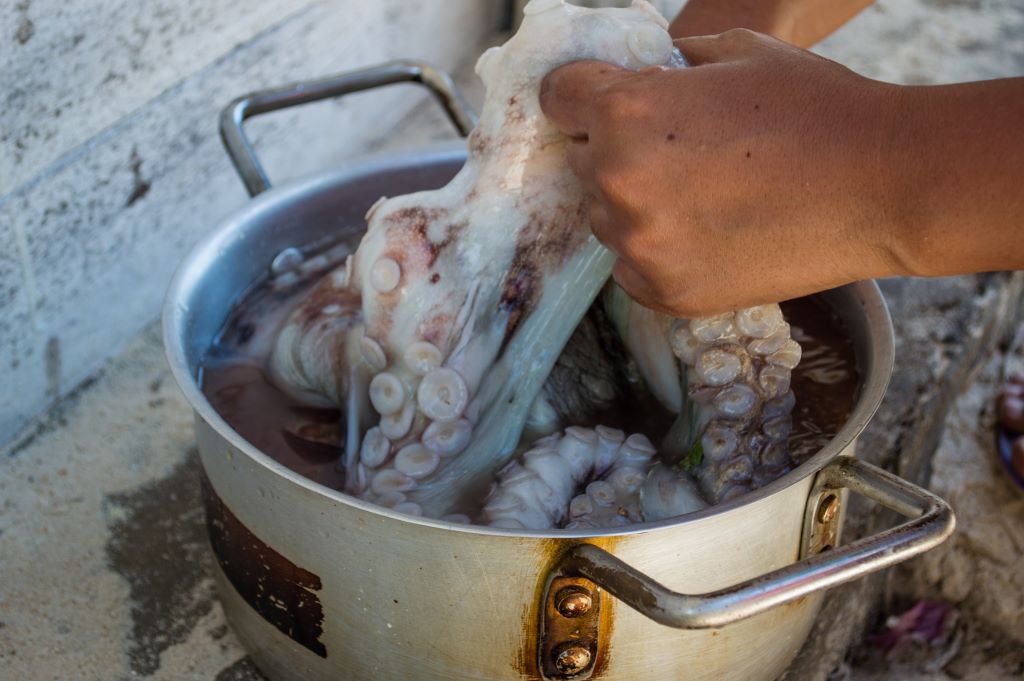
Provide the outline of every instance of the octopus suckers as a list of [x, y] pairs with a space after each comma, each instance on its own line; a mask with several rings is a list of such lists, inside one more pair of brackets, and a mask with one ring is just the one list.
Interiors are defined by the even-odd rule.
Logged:
[[401, 277], [401, 268], [398, 262], [392, 258], [382, 257], [377, 260], [373, 265], [370, 272], [371, 284], [379, 293], [388, 293], [395, 289], [399, 284]]
[[417, 398], [420, 409], [430, 418], [437, 421], [448, 421], [456, 419], [463, 413], [468, 402], [469, 396], [468, 388], [463, 378], [455, 370], [448, 368], [439, 368], [432, 371], [423, 377], [417, 390]]
[[379, 426], [381, 432], [391, 440], [397, 440], [406, 436], [410, 431], [416, 412], [416, 408], [413, 400], [409, 400], [404, 402], [401, 409], [391, 414], [382, 415]]
[[[489, 49], [477, 64], [487, 92], [479, 124], [469, 137], [467, 162], [447, 187], [377, 202], [367, 213], [368, 231], [353, 256], [321, 285], [278, 335], [274, 353], [276, 375], [304, 394], [325, 397], [345, 409], [345, 491], [412, 513], [438, 517], [480, 501], [487, 506], [472, 519], [506, 527], [605, 527], [678, 515], [702, 507], [697, 484], [712, 503], [750, 489], [789, 466], [784, 450], [770, 445], [784, 441], [790, 429], [790, 371], [800, 359], [800, 349], [776, 304], [691, 320], [674, 320], [642, 307], [609, 282], [615, 257], [595, 240], [588, 227], [586, 193], [564, 161], [564, 139], [540, 111], [537, 100], [543, 78], [556, 66], [580, 59], [597, 59], [629, 69], [676, 65], [666, 23], [648, 3], [636, 0], [627, 8], [592, 10], [556, 0], [531, 0], [518, 35], [502, 47]], [[591, 311], [598, 331], [589, 345], [574, 336]], [[610, 425], [640, 429], [657, 438], [659, 452], [646, 436], [597, 425], [608, 415]], [[560, 377], [559, 359], [580, 354], [569, 381]], [[290, 254], [278, 263], [279, 269], [305, 267]], [[624, 421], [630, 401], [647, 413]], [[494, 482], [491, 498], [468, 498]]]
[[642, 63], [653, 66], [661, 65], [667, 62], [671, 56], [674, 46], [671, 38], [660, 26], [648, 25], [642, 25], [634, 28], [627, 34], [627, 45], [635, 57]]
[[441, 365], [443, 359], [440, 350], [434, 345], [427, 341], [419, 341], [411, 344], [406, 350], [403, 358], [407, 366], [412, 373], [417, 376], [424, 376]]
[[371, 404], [381, 415], [389, 415], [398, 412], [402, 407], [405, 400], [405, 390], [401, 381], [394, 374], [387, 372], [381, 372], [374, 376], [369, 387]]
[[371, 468], [376, 468], [382, 465], [386, 460], [390, 452], [391, 443], [384, 435], [379, 427], [373, 427], [366, 432], [362, 442], [360, 456], [362, 463]]
[[451, 422], [435, 421], [425, 429], [422, 440], [424, 446], [444, 457], [453, 456], [463, 450], [469, 442], [472, 432], [472, 427], [469, 421], [465, 419], [459, 419]]
[[415, 480], [428, 476], [436, 470], [440, 462], [440, 456], [435, 452], [430, 450], [418, 443], [414, 443], [404, 446], [396, 455], [394, 465], [397, 470]]
[[360, 349], [362, 358], [373, 371], [382, 371], [387, 365], [387, 360], [385, 352], [379, 343], [367, 336], [363, 336], [360, 342]]

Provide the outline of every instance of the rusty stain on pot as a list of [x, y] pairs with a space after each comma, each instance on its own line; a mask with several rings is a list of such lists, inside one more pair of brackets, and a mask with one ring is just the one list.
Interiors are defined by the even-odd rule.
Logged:
[[322, 582], [319, 576], [298, 566], [269, 546], [247, 528], [222, 501], [204, 473], [202, 487], [208, 534], [213, 552], [223, 572], [240, 596], [268, 622], [295, 641], [323, 658], [327, 658], [327, 649], [321, 640], [323, 619], [322, 605], [316, 592], [322, 589]]
[[[510, 666], [531, 681], [543, 681], [550, 678], [545, 676], [540, 665], [539, 652], [542, 648], [540, 637], [543, 626], [545, 595], [552, 580], [559, 575], [556, 570], [566, 553], [582, 541], [550, 538], [537, 541], [538, 564], [544, 567], [539, 572], [533, 596], [523, 607], [521, 620], [523, 633], [523, 644]], [[610, 658], [610, 643], [613, 630], [614, 598], [608, 592], [600, 591], [600, 611], [596, 653], [588, 673], [571, 677], [561, 677], [569, 679], [601, 679], [606, 672]], [[623, 537], [614, 536], [589, 538], [586, 543], [591, 543], [612, 553]]]

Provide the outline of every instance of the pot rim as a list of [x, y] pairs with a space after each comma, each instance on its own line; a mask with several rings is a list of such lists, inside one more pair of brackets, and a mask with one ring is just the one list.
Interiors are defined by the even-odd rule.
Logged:
[[841, 288], [852, 289], [865, 314], [873, 353], [869, 371], [852, 412], [837, 434], [820, 450], [795, 469], [765, 486], [736, 498], [675, 519], [632, 524], [621, 528], [594, 529], [585, 531], [567, 529], [519, 530], [464, 524], [402, 514], [322, 485], [286, 467], [251, 444], [228, 424], [211, 405], [199, 387], [196, 372], [189, 365], [183, 340], [188, 328], [189, 310], [183, 303], [208, 269], [216, 265], [220, 254], [235, 238], [235, 232], [274, 204], [296, 200], [334, 186], [356, 175], [394, 167], [395, 161], [406, 160], [413, 153], [432, 161], [465, 160], [465, 146], [463, 142], [455, 147], [449, 144], [401, 152], [378, 153], [356, 158], [338, 168], [277, 186], [248, 201], [242, 208], [224, 220], [194, 245], [177, 268], [169, 286], [162, 312], [165, 353], [173, 376], [193, 411], [234, 447], [260, 466], [292, 483], [341, 504], [394, 520], [439, 529], [488, 536], [567, 540], [636, 535], [692, 523], [748, 506], [782, 491], [814, 474], [850, 446], [875, 414], [884, 396], [894, 366], [894, 334], [890, 315], [878, 285], [872, 280], [851, 283]]

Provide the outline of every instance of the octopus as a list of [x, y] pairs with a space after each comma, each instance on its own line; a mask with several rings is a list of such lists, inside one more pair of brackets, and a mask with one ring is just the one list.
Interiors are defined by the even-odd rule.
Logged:
[[[778, 477], [791, 466], [786, 445], [794, 399], [788, 383], [801, 354], [777, 305], [765, 305], [700, 319], [676, 319], [640, 306], [610, 279], [614, 256], [590, 234], [585, 192], [565, 162], [566, 139], [545, 118], [537, 101], [541, 80], [552, 69], [578, 59], [599, 59], [628, 69], [680, 67], [664, 18], [647, 2], [636, 0], [627, 8], [586, 9], [558, 0], [531, 0], [520, 29], [505, 45], [486, 50], [475, 67], [487, 90], [480, 121], [468, 138], [468, 159], [459, 173], [445, 188], [379, 200], [367, 213], [367, 232], [353, 254], [320, 280], [279, 329], [270, 361], [276, 382], [308, 403], [339, 405], [344, 415], [345, 492], [405, 513], [512, 528], [605, 527], [674, 517], [741, 495]], [[653, 401], [672, 418], [664, 432], [628, 432], [599, 420], [623, 400]]]

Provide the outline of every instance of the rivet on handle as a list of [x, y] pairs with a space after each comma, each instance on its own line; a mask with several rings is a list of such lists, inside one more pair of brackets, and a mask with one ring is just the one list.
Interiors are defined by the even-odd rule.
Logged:
[[842, 505], [842, 499], [840, 490], [825, 489], [817, 490], [817, 501], [812, 497], [809, 501], [808, 507], [809, 511], [805, 518], [805, 544], [802, 550], [802, 557], [812, 556], [834, 548], [839, 545], [840, 525]]
[[584, 587], [573, 585], [562, 589], [556, 594], [555, 599], [556, 608], [561, 615], [568, 618], [576, 618], [587, 614], [590, 610], [592, 606], [592, 597], [590, 591]]
[[567, 676], [576, 676], [588, 668], [592, 658], [592, 654], [586, 642], [570, 642], [558, 646], [553, 653], [554, 664], [558, 671]]
[[538, 638], [538, 665], [544, 679], [586, 679], [594, 669], [601, 651], [599, 636], [601, 590], [590, 580], [580, 577], [554, 576], [543, 595], [540, 634]]
[[829, 494], [820, 502], [817, 515], [818, 522], [823, 523], [828, 523], [833, 521], [838, 513], [840, 506], [839, 497], [835, 494]]

